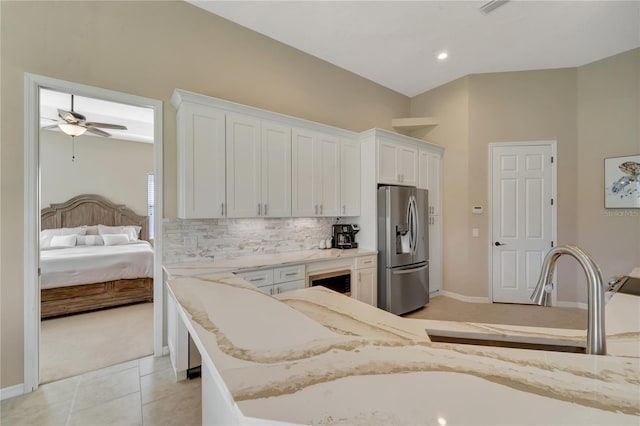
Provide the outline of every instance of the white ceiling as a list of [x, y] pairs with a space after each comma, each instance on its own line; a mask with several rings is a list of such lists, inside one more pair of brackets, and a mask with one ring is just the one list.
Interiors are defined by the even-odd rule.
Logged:
[[[640, 46], [640, 1], [510, 1], [486, 15], [478, 8], [488, 1], [211, 1], [186, 0], [190, 3], [366, 78], [398, 92], [411, 97], [468, 74], [580, 66]], [[437, 61], [436, 54], [446, 50], [450, 56], [444, 61]]]
[[[126, 140], [137, 142], [153, 143], [153, 127], [154, 112], [152, 108], [147, 108], [134, 106], [74, 95], [74, 111], [83, 115], [91, 122], [118, 124], [126, 126], [128, 130], [106, 129], [100, 129], [111, 134], [113, 139]], [[58, 109], [71, 111], [71, 94], [45, 89], [40, 89], [40, 122], [41, 128], [62, 121], [58, 116]], [[84, 134], [88, 136], [99, 137], [88, 133]], [[50, 131], [61, 131], [55, 128]]]

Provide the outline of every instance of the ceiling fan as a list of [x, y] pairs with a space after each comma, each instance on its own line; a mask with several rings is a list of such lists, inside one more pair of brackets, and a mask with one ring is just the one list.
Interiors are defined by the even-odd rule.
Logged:
[[64, 121], [58, 123], [42, 127], [42, 129], [51, 129], [58, 128], [71, 137], [79, 136], [87, 132], [104, 137], [109, 137], [112, 135], [100, 128], [123, 130], [128, 130], [126, 126], [115, 124], [92, 122], [87, 121], [85, 116], [74, 111], [74, 95], [71, 95], [71, 111], [66, 111], [58, 108], [58, 116]]

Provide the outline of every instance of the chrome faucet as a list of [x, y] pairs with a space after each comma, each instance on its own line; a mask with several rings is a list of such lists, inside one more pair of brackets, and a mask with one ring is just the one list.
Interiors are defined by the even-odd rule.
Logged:
[[586, 274], [588, 289], [588, 314], [587, 343], [586, 354], [606, 355], [604, 316], [604, 294], [602, 274], [600, 270], [588, 253], [576, 246], [570, 245], [560, 245], [550, 250], [546, 255], [543, 262], [541, 273], [531, 299], [535, 303], [539, 305], [547, 305], [548, 298], [557, 260], [566, 253], [576, 259]]

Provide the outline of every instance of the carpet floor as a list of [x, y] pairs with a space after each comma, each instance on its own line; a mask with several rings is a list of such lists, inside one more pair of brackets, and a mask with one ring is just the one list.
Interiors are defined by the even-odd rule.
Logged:
[[40, 382], [45, 383], [77, 375], [153, 354], [153, 302], [132, 305], [41, 321], [40, 348]]
[[587, 311], [577, 308], [543, 307], [544, 306], [497, 303], [468, 303], [444, 296], [432, 297], [429, 303], [423, 308], [402, 316], [409, 318], [425, 319], [512, 325], [587, 330]]

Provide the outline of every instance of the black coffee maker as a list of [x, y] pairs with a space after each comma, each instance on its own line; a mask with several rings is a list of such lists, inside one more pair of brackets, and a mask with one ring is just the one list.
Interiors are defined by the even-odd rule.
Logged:
[[332, 248], [346, 249], [357, 248], [359, 244], [355, 240], [355, 236], [359, 231], [359, 227], [355, 224], [336, 224], [338, 225], [333, 225]]

